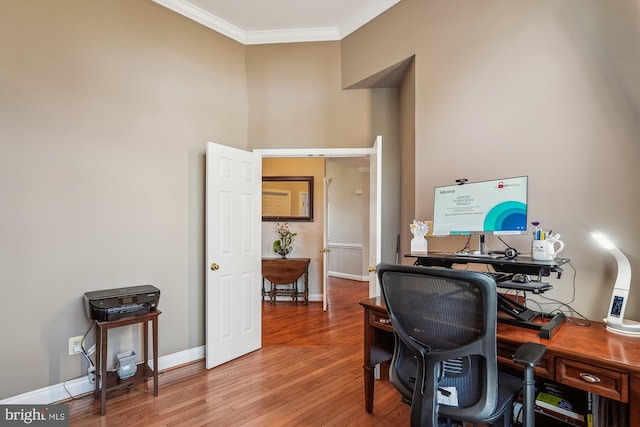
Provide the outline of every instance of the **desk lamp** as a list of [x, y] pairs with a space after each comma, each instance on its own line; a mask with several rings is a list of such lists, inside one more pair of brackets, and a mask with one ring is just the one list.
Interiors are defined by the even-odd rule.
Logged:
[[626, 256], [606, 237], [600, 232], [595, 231], [591, 233], [592, 237], [600, 243], [605, 249], [609, 250], [611, 254], [615, 259], [617, 263], [617, 275], [612, 294], [608, 316], [604, 320], [606, 325], [606, 329], [612, 332], [640, 337], [640, 323], [635, 321], [625, 320], [624, 317], [631, 281], [631, 266]]

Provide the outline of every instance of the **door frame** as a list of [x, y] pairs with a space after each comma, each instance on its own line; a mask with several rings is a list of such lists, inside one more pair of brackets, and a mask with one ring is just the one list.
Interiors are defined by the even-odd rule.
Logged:
[[[312, 157], [329, 159], [333, 158], [350, 157], [355, 157], [372, 158], [372, 147], [368, 148], [306, 148], [272, 149], [252, 149], [253, 152], [259, 154], [264, 158], [307, 158]], [[327, 305], [326, 290], [327, 276], [323, 271], [323, 280], [325, 284], [323, 287], [323, 310], [326, 311]], [[326, 206], [326, 195], [325, 193], [323, 203]], [[326, 265], [326, 252], [323, 257]], [[324, 223], [323, 227], [326, 223], [326, 218], [323, 218]], [[382, 191], [379, 187], [377, 191]]]

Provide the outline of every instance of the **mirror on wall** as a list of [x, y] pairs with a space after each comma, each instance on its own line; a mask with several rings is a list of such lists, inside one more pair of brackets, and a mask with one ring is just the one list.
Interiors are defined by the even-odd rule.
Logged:
[[313, 221], [313, 176], [263, 176], [262, 181], [262, 221], [284, 222], [303, 221]]

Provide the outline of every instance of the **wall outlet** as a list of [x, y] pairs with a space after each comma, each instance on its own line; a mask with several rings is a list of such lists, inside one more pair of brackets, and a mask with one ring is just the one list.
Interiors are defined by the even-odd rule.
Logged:
[[88, 379], [91, 384], [95, 383], [95, 368], [94, 366], [90, 366], [88, 369]]
[[75, 336], [77, 337], [73, 337], [69, 338], [68, 347], [68, 351], [69, 355], [80, 354], [81, 352], [81, 347], [83, 336]]

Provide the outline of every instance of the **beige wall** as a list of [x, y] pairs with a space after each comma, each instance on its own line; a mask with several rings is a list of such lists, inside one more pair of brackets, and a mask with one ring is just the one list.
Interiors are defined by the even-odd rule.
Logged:
[[[371, 145], [370, 94], [367, 90], [343, 92], [340, 73], [340, 46], [338, 42], [245, 47], [148, 0], [92, 1], [7, 0], [0, 3], [0, 187], [0, 321], [5, 325], [20, 323], [20, 328], [3, 327], [3, 339], [19, 351], [1, 353], [0, 399], [65, 381], [86, 373], [86, 363], [77, 356], [67, 356], [67, 338], [83, 334], [90, 326], [82, 311], [81, 296], [87, 291], [149, 282], [161, 289], [160, 357], [204, 346], [204, 153], [207, 140], [239, 148], [342, 147], [367, 147]], [[297, 255], [312, 257], [313, 292], [319, 292], [322, 212], [316, 207], [316, 221], [303, 226]], [[116, 341], [127, 351], [137, 339], [133, 330], [116, 332]]]
[[[0, 4], [0, 242], [0, 319], [3, 347], [0, 359], [0, 399], [86, 374], [86, 363], [78, 356], [67, 356], [67, 338], [84, 334], [90, 325], [80, 303], [83, 292], [137, 284], [153, 284], [161, 290], [160, 356], [168, 355], [204, 344], [204, 153], [207, 140], [246, 149], [248, 114], [244, 47], [222, 36], [149, 1], [41, 1], [3, 0]], [[133, 338], [124, 335], [121, 345], [125, 351]]]
[[322, 42], [247, 46], [247, 78], [249, 106], [249, 148], [332, 148], [341, 147], [362, 148], [371, 146], [373, 139], [371, 135], [371, 93], [366, 90], [342, 91], [340, 71], [340, 42]]
[[[577, 274], [568, 266], [560, 280], [552, 280], [556, 288], [545, 295], [567, 303], [592, 320], [605, 317], [615, 274], [614, 260], [594, 244], [588, 232], [595, 227], [609, 234], [627, 255], [636, 271], [640, 269], [640, 223], [637, 218], [640, 203], [637, 194], [640, 130], [640, 4], [634, 0], [607, 2], [595, 0], [549, 0], [512, 2], [495, 0], [451, 1], [404, 0], [381, 17], [342, 41], [342, 65], [344, 86], [355, 84], [415, 53], [415, 218], [432, 219], [433, 186], [453, 183], [456, 178], [479, 180], [528, 174], [530, 218], [561, 234], [566, 246], [562, 256], [570, 257]], [[430, 249], [451, 250], [462, 248], [464, 240], [438, 238], [429, 240]], [[629, 317], [640, 320], [640, 290], [633, 289], [628, 310]], [[513, 236], [504, 239], [522, 252], [530, 252], [530, 236]], [[492, 237], [488, 245], [496, 250], [505, 247]], [[557, 302], [543, 306], [547, 311], [558, 307]]]

